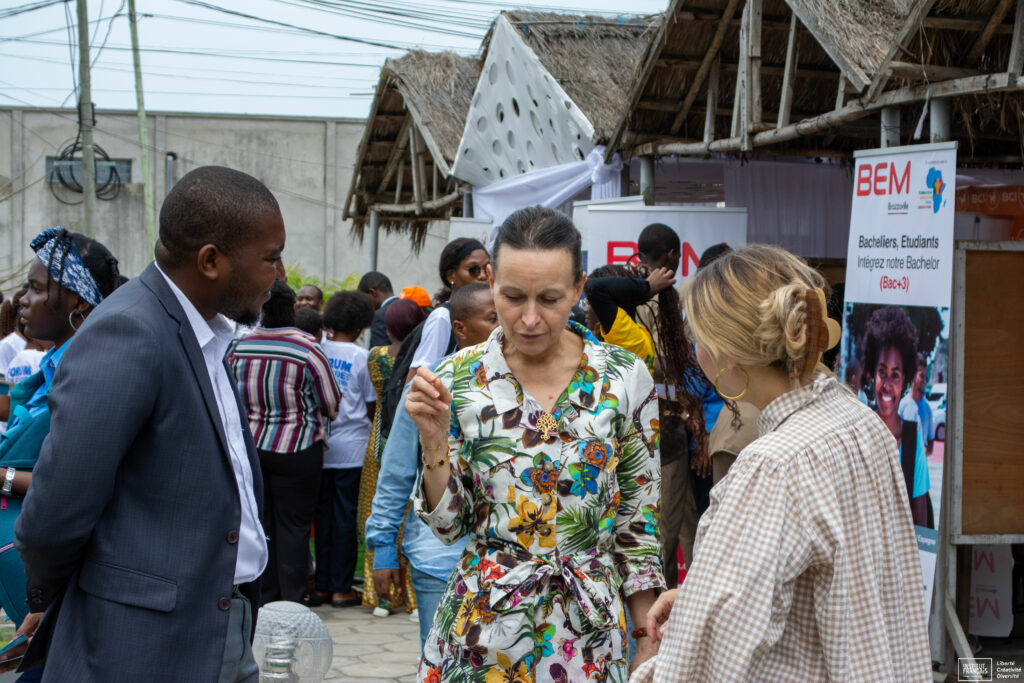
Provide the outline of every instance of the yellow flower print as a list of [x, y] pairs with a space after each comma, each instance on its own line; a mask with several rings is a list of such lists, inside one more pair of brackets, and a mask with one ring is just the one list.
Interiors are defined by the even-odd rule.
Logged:
[[516, 510], [519, 516], [510, 520], [508, 527], [509, 531], [516, 534], [518, 542], [525, 548], [530, 548], [536, 541], [541, 547], [550, 548], [556, 547], [555, 526], [549, 523], [555, 518], [556, 510], [554, 504], [547, 504], [539, 507], [528, 499], [525, 495], [520, 495], [516, 505]]
[[486, 683], [531, 683], [530, 672], [527, 661], [520, 660], [513, 665], [508, 655], [503, 652], [497, 652], [497, 658], [498, 662], [497, 666], [491, 667], [486, 674]]

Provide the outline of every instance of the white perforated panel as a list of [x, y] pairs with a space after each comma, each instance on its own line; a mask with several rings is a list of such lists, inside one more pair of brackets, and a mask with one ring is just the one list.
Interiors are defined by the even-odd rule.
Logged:
[[514, 175], [584, 159], [593, 148], [594, 127], [552, 77], [505, 17], [501, 15], [497, 21], [483, 69], [475, 91], [461, 142], [453, 167], [454, 176], [477, 187], [484, 186]]

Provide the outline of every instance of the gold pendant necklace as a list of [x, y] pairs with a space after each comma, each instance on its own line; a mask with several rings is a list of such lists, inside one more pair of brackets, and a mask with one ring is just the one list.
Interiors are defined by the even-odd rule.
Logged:
[[558, 428], [557, 422], [553, 416], [547, 412], [542, 412], [537, 419], [537, 430], [541, 433], [546, 435], [552, 432], [557, 432]]

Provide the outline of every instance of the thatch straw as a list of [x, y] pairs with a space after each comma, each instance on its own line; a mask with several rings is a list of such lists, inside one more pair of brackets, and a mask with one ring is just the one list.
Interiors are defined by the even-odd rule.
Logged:
[[397, 88], [404, 98], [407, 107], [419, 116], [421, 125], [427, 128], [448, 164], [453, 161], [457, 152], [471, 100], [479, 76], [481, 63], [479, 59], [461, 56], [449, 51], [436, 53], [414, 50], [398, 59], [389, 59], [385, 62], [384, 72], [393, 74]]
[[786, 0], [823, 47], [840, 63], [845, 59], [869, 81], [878, 73], [904, 25], [914, 5], [915, 0], [836, 0], [828, 3], [818, 0]]
[[542, 64], [594, 126], [596, 143], [601, 144], [608, 141], [629, 104], [628, 97], [636, 72], [650, 40], [657, 29], [661, 16], [615, 18], [515, 11], [503, 13], [539, 58]]

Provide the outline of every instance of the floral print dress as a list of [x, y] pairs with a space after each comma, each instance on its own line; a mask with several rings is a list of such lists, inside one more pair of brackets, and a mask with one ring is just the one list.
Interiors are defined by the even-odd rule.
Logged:
[[601, 344], [583, 327], [570, 322], [570, 329], [584, 338], [584, 350], [576, 373], [548, 416], [512, 375], [503, 356], [503, 335], [499, 327], [484, 344], [463, 350], [442, 363], [436, 372], [453, 394], [450, 438], [452, 475], [442, 499], [429, 513], [421, 485], [413, 500], [417, 513], [446, 544], [471, 533], [470, 540], [443, 597], [423, 653], [419, 671], [420, 681], [479, 681], [484, 683], [546, 681], [627, 681], [628, 671], [623, 596], [664, 586], [658, 531], [660, 487], [657, 402], [652, 379], [642, 360], [617, 346]]

